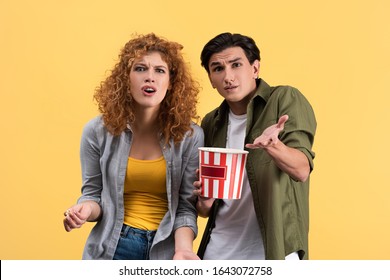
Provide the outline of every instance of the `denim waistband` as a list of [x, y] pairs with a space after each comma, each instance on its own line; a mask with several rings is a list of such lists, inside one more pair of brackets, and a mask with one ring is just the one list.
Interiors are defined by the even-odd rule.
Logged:
[[153, 239], [155, 235], [157, 230], [147, 230], [136, 228], [133, 227], [125, 224], [123, 224], [121, 231], [121, 235], [122, 237], [130, 235], [142, 236], [148, 239]]

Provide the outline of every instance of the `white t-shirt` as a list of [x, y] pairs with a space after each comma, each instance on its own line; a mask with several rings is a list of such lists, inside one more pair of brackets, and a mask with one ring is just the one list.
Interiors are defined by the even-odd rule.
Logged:
[[[239, 260], [246, 259], [265, 259], [264, 249], [261, 235], [254, 209], [253, 200], [246, 172], [245, 170], [242, 190], [241, 199], [235, 200], [223, 200], [217, 214], [215, 227], [212, 232], [209, 243], [204, 254], [204, 259], [228, 260], [235, 259]], [[244, 149], [245, 136], [246, 132], [246, 115], [235, 115], [230, 112], [227, 136], [227, 148]]]

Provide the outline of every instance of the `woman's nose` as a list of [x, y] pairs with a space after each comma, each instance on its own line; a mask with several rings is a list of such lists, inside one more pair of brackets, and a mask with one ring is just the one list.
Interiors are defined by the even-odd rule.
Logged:
[[153, 82], [155, 81], [154, 72], [149, 70], [147, 71], [146, 72], [145, 82]]

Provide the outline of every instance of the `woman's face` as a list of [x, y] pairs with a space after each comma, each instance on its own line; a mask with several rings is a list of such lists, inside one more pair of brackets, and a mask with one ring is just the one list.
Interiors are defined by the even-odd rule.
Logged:
[[145, 109], [148, 108], [155, 108], [157, 111], [166, 94], [170, 84], [170, 78], [168, 65], [162, 58], [159, 52], [150, 52], [143, 56], [134, 60], [129, 76], [130, 82], [130, 92], [137, 106]]

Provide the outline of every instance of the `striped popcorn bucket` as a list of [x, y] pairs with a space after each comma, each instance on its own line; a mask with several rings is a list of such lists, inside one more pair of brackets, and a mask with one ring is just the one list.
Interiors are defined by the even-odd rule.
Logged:
[[199, 157], [200, 161], [199, 166], [199, 174], [202, 185], [202, 196], [211, 198], [228, 199], [240, 199], [241, 196], [243, 177], [248, 151], [234, 149], [203, 147], [199, 149]]

